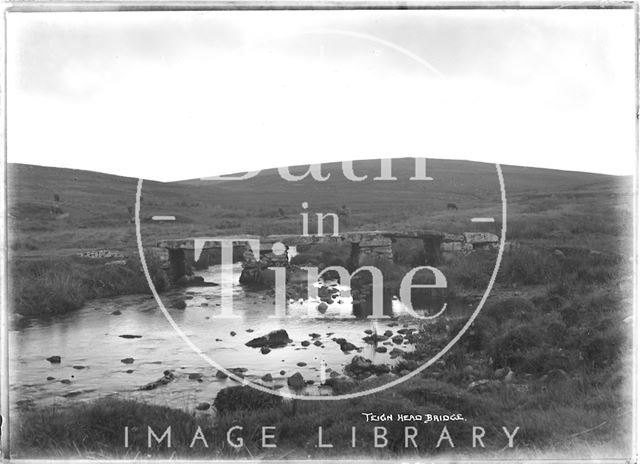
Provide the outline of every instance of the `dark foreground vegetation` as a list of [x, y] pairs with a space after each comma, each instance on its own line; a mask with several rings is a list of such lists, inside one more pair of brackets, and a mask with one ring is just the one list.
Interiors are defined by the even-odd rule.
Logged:
[[[614, 365], [606, 372], [579, 380], [559, 380], [549, 383], [542, 382], [531, 391], [522, 391], [515, 385], [500, 383], [490, 391], [473, 392], [444, 381], [424, 377], [409, 381], [386, 392], [355, 399], [332, 402], [265, 402], [257, 406], [254, 401], [218, 405], [223, 412], [217, 415], [197, 416], [190, 412], [121, 399], [105, 399], [69, 407], [49, 407], [21, 414], [14, 432], [13, 448], [15, 457], [81, 457], [85, 458], [118, 457], [249, 458], [253, 457], [287, 459], [318, 457], [362, 456], [388, 458], [445, 454], [455, 452], [457, 458], [469, 454], [479, 458], [497, 457], [505, 459], [527, 456], [599, 457], [628, 456], [630, 425], [629, 400], [621, 391], [619, 379], [606, 377], [623, 366]], [[398, 414], [460, 414], [467, 420], [442, 423], [417, 421], [366, 423], [362, 412]], [[159, 436], [171, 425], [172, 447], [168, 449], [165, 442], [148, 447], [148, 426]], [[276, 449], [262, 448], [261, 426], [274, 426]], [[373, 426], [385, 426], [389, 443], [383, 448], [373, 448]], [[486, 429], [485, 449], [472, 448], [471, 430], [474, 425]], [[244, 445], [237, 450], [226, 442], [227, 431], [235, 425], [243, 427], [234, 437], [243, 437]], [[416, 441], [418, 449], [404, 446], [405, 427], [414, 427], [419, 431]], [[440, 447], [435, 447], [445, 424], [456, 448], [447, 441]], [[502, 429], [503, 425], [510, 431], [520, 426], [511, 450]], [[334, 448], [317, 449], [318, 426], [322, 427], [323, 443], [332, 443]], [[206, 439], [208, 448], [200, 441], [190, 446], [199, 425]], [[360, 388], [388, 381], [385, 377], [363, 383]], [[128, 425], [130, 432], [129, 448], [124, 447], [124, 429]], [[357, 428], [356, 449], [351, 446], [352, 426]], [[461, 375], [452, 366], [445, 370], [448, 376]]]

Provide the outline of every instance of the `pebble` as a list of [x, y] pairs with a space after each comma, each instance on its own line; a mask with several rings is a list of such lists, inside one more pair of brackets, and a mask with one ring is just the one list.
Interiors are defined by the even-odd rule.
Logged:
[[177, 300], [173, 302], [173, 307], [176, 309], [182, 310], [186, 309], [187, 305], [185, 301], [181, 300]]
[[205, 411], [209, 409], [210, 408], [210, 404], [206, 402], [201, 402], [196, 406], [196, 410]]

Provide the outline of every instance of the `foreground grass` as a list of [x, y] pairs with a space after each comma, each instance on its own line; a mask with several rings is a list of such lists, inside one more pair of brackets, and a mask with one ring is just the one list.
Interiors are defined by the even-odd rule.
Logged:
[[[454, 454], [458, 458], [465, 454], [480, 458], [496, 457], [513, 458], [529, 454], [569, 456], [581, 447], [588, 448], [591, 455], [605, 454], [609, 457], [628, 457], [628, 432], [631, 418], [625, 411], [630, 405], [620, 392], [601, 378], [595, 379], [586, 386], [579, 381], [524, 394], [506, 383], [492, 393], [476, 394], [433, 379], [417, 378], [389, 391], [356, 399], [318, 403], [301, 401], [247, 408], [237, 403], [232, 410], [216, 415], [196, 416], [191, 412], [127, 400], [108, 398], [69, 407], [53, 406], [20, 413], [12, 437], [12, 457], [54, 457], [75, 458], [126, 457], [291, 458], [361, 456], [383, 458]], [[462, 414], [466, 421], [424, 424], [420, 421], [366, 423], [362, 412], [420, 414]], [[148, 426], [159, 436], [171, 425], [171, 449], [166, 442], [148, 447]], [[262, 426], [274, 426], [277, 449], [262, 448]], [[380, 448], [373, 447], [373, 429], [376, 425], [387, 428], [387, 446]], [[484, 427], [486, 434], [483, 440], [485, 448], [472, 448], [472, 426]], [[243, 447], [233, 448], [226, 441], [227, 431], [235, 425], [243, 428], [233, 436], [244, 439]], [[405, 427], [417, 427], [416, 449], [411, 445], [405, 448]], [[503, 425], [510, 430], [520, 427], [512, 450], [502, 430]], [[448, 442], [436, 448], [444, 424], [456, 448], [451, 448]], [[317, 449], [319, 425], [323, 431], [323, 442], [334, 444], [333, 448]], [[200, 440], [191, 445], [199, 426], [209, 447]], [[387, 380], [378, 378], [357, 388], [367, 388]], [[129, 427], [129, 447], [124, 446], [124, 427]], [[357, 428], [356, 448], [351, 443], [352, 426]]]

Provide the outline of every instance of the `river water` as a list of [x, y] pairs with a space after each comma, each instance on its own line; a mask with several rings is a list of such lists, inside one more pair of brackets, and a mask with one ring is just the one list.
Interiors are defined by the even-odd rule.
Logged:
[[[13, 407], [53, 403], [64, 404], [113, 395], [123, 398], [142, 399], [152, 403], [190, 409], [202, 401], [211, 403], [220, 389], [237, 383], [233, 379], [217, 379], [215, 370], [177, 335], [150, 295], [132, 295], [91, 301], [78, 311], [59, 316], [16, 324], [10, 332], [10, 393]], [[373, 346], [364, 342], [365, 330], [374, 328], [372, 320], [347, 318], [351, 307], [348, 301], [332, 305], [321, 319], [305, 317], [308, 306], [318, 302], [296, 302], [288, 305], [286, 318], [268, 318], [275, 313], [274, 298], [265, 292], [247, 291], [237, 284], [233, 292], [233, 309], [239, 317], [230, 319], [212, 317], [221, 312], [221, 292], [219, 286], [190, 288], [163, 295], [163, 301], [174, 320], [196, 346], [225, 368], [245, 368], [244, 378], [269, 386], [282, 385], [286, 390], [286, 379], [297, 371], [317, 385], [321, 382], [321, 363], [340, 373], [357, 352], [344, 353], [331, 338], [342, 337], [362, 349], [360, 354], [376, 363], [394, 364], [388, 353], [378, 353]], [[259, 349], [245, 346], [247, 341], [277, 329], [285, 329], [294, 343], [262, 355]], [[402, 318], [396, 321], [380, 320], [375, 328], [381, 334], [386, 330], [396, 332], [403, 327], [417, 327], [415, 320]], [[139, 391], [140, 387], [163, 376], [164, 370], [173, 370], [176, 379], [151, 391]], [[210, 282], [220, 283], [224, 275], [219, 265], [197, 273]], [[170, 302], [177, 298], [185, 300], [188, 306], [182, 310], [172, 308]], [[241, 268], [238, 263], [232, 267], [232, 278], [237, 282]], [[61, 356], [61, 363], [53, 364], [45, 359], [53, 355]], [[273, 376], [273, 382], [259, 381], [267, 372]], [[399, 348], [409, 351], [413, 348], [405, 342]], [[202, 374], [201, 380], [190, 378], [189, 374]], [[126, 364], [121, 361], [132, 357], [134, 362]], [[311, 333], [321, 334], [318, 339], [310, 338]], [[140, 338], [122, 338], [121, 335], [134, 335]], [[388, 351], [397, 345], [386, 342]], [[312, 342], [308, 347], [300, 344], [305, 340]], [[319, 347], [312, 343], [320, 340]]]

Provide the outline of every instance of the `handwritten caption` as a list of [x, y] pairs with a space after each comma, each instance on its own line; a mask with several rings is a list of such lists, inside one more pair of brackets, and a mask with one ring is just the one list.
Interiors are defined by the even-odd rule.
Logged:
[[365, 418], [366, 422], [420, 422], [424, 423], [435, 422], [466, 421], [462, 414], [458, 413], [454, 414], [446, 414], [442, 415], [436, 414], [419, 414], [393, 413], [384, 413], [380, 414], [364, 412], [362, 414]]

